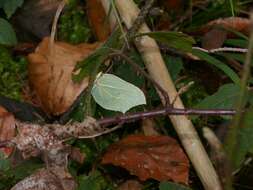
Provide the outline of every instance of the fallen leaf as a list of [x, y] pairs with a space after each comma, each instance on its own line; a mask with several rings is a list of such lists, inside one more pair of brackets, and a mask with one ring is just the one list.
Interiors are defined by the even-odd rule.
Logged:
[[49, 168], [45, 169], [43, 168], [39, 170], [30, 176], [21, 181], [11, 188], [11, 190], [73, 190], [76, 188], [76, 184], [73, 178], [72, 177], [64, 168], [60, 167], [57, 167], [53, 168]]
[[98, 41], [105, 41], [109, 36], [111, 31], [110, 30], [110, 26], [103, 7], [102, 3], [98, 0], [88, 0], [86, 1], [87, 11], [87, 16], [89, 20], [90, 25]]
[[160, 1], [167, 11], [173, 11], [171, 10], [175, 11], [179, 11], [183, 10], [183, 9], [185, 2], [182, 0], [162, 0]]
[[209, 50], [218, 48], [222, 47], [223, 44], [227, 37], [227, 31], [221, 29], [217, 29], [215, 28], [206, 33], [202, 39], [202, 48]]
[[[227, 18], [222, 18], [211, 21], [205, 25], [206, 26], [201, 27], [200, 32], [202, 33], [206, 33], [214, 28], [223, 28], [232, 30], [243, 33], [245, 35], [249, 35], [250, 29], [250, 21], [248, 18], [236, 17], [229, 17]], [[231, 33], [229, 33], [230, 36], [235, 36]]]
[[[15, 135], [15, 120], [14, 116], [2, 107], [0, 105], [0, 141], [2, 141], [11, 140]], [[10, 156], [13, 150], [13, 148], [7, 147], [5, 148], [1, 148], [0, 151], [2, 151], [6, 157]]]
[[105, 154], [102, 160], [102, 164], [111, 164], [122, 167], [130, 171], [130, 173], [139, 177], [139, 179], [143, 181], [151, 178], [160, 181], [172, 180], [173, 181], [183, 183], [187, 185], [188, 181], [189, 161], [183, 151], [178, 144], [175, 139], [171, 138], [167, 136], [152, 136], [132, 135], [127, 137], [119, 142], [110, 146], [108, 150]]
[[[23, 5], [15, 15], [13, 19], [15, 27], [18, 27], [18, 34], [21, 34], [21, 36], [25, 36], [31, 38], [28, 36], [34, 36], [40, 39], [41, 39], [46, 36], [50, 35], [51, 27], [52, 22], [55, 15], [55, 13], [59, 4], [62, 0], [35, 0], [37, 1], [31, 0], [25, 0]], [[31, 34], [33, 35], [28, 35]]]
[[88, 78], [86, 77], [82, 82], [78, 83], [74, 83], [72, 80], [72, 73], [77, 62], [82, 60], [90, 54], [98, 47], [99, 43], [89, 44], [80, 44], [75, 46], [67, 43], [61, 42], [55, 42], [52, 50], [53, 54], [50, 54], [49, 45], [49, 38], [44, 38], [42, 42], [37, 46], [35, 53], [29, 54], [28, 56], [29, 66], [28, 64], [29, 81], [36, 93], [41, 103], [44, 110], [49, 114], [58, 115], [63, 113], [68, 110], [75, 100], [80, 94], [88, 85]]

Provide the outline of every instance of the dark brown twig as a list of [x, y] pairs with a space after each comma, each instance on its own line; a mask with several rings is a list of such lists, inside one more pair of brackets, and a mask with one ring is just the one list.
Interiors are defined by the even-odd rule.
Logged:
[[[132, 26], [128, 31], [126, 35], [127, 39], [127, 40], [131, 41], [135, 35], [138, 31], [141, 26], [145, 21], [145, 19], [149, 13], [151, 9], [153, 4], [154, 4], [155, 0], [146, 0], [145, 3], [145, 4], [142, 8], [138, 16], [135, 20]], [[122, 53], [126, 52], [129, 48], [128, 44], [125, 44], [122, 49]]]
[[[132, 113], [113, 117], [104, 118], [97, 120], [88, 118], [81, 123], [75, 123], [68, 125], [51, 124], [47, 124], [41, 127], [47, 131], [46, 129], [50, 130], [55, 135], [60, 139], [79, 138], [94, 138], [106, 134], [110, 133], [120, 128], [122, 124], [136, 121], [142, 119], [165, 115], [201, 115], [212, 116], [231, 115], [235, 115], [237, 111], [230, 109], [181, 109], [168, 107], [166, 108], [162, 108], [160, 109], [143, 112]], [[6, 147], [15, 146], [15, 140], [0, 141], [0, 148]], [[17, 126], [28, 126], [31, 125], [27, 123], [17, 122]], [[119, 124], [115, 127], [111, 128], [104, 128], [107, 126], [114, 125]]]
[[131, 114], [129, 114], [113, 117], [104, 118], [99, 120], [97, 120], [97, 123], [102, 126], [106, 126], [115, 124], [120, 123], [127, 123], [135, 121], [141, 119], [164, 115], [197, 115], [216, 116], [227, 115], [227, 116], [231, 115], [231, 116], [236, 114], [236, 111], [232, 109], [186, 109], [172, 108], [168, 107], [170, 108], [162, 108], [160, 109], [143, 112], [139, 112]]
[[170, 100], [168, 94], [158, 83], [143, 70], [140, 66], [127, 56], [120, 51], [115, 50], [111, 50], [114, 52], [116, 52], [111, 54], [110, 53], [109, 57], [113, 57], [118, 56], [124, 59], [128, 63], [138, 72], [148, 79], [158, 90], [162, 95], [165, 101], [165, 107], [171, 107], [170, 102]]
[[149, 13], [155, 1], [156, 0], [146, 0], [145, 3], [146, 4], [142, 7], [138, 16], [135, 20], [132, 26], [129, 30], [127, 34], [128, 39], [130, 39], [135, 36], [135, 35], [138, 31], [141, 26], [145, 21], [145, 19]]

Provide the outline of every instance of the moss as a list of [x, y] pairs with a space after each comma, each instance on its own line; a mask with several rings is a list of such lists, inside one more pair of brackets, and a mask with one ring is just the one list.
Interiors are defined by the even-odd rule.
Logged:
[[90, 39], [92, 35], [91, 31], [90, 31], [84, 10], [81, 9], [83, 8], [78, 7], [78, 3], [72, 3], [72, 4], [68, 6], [68, 8], [61, 17], [60, 19], [58, 36], [60, 40], [68, 42], [74, 44], [78, 44], [84, 42], [88, 42]]
[[24, 57], [20, 57], [16, 59], [13, 58], [8, 50], [9, 49], [3, 48], [5, 47], [0, 47], [0, 94], [4, 96], [18, 100], [20, 100], [21, 96], [22, 88], [24, 84], [27, 77], [27, 70], [26, 65], [27, 67], [27, 62], [25, 58]]

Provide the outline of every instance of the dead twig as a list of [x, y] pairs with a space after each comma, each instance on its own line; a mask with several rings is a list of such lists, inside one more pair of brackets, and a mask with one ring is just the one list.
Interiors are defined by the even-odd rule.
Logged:
[[149, 80], [157, 89], [162, 95], [164, 99], [165, 103], [165, 107], [167, 107], [171, 106], [169, 97], [167, 92], [152, 78], [136, 63], [131, 59], [120, 51], [113, 50], [115, 53], [110, 54], [109, 57], [113, 57], [118, 56], [122, 58], [129, 64], [138, 72]]
[[[177, 133], [199, 177], [202, 182], [205, 189], [212, 190], [218, 190], [222, 189], [219, 179], [215, 170], [201, 142], [193, 125], [189, 119], [185, 115], [177, 116], [170, 115], [170, 118]], [[169, 74], [160, 52], [159, 48], [156, 42], [151, 38], [147, 36], [142, 36], [135, 40], [135, 44], [137, 48], [141, 54], [147, 69], [150, 74], [150, 76], [166, 90], [171, 100], [175, 98], [177, 92]], [[135, 20], [139, 15], [140, 11], [136, 5], [132, 0], [115, 0], [114, 2], [122, 19], [125, 24], [127, 28], [131, 28]], [[102, 3], [107, 13], [109, 14], [110, 6], [110, 1], [106, 0], [101, 0], [101, 4]], [[146, 33], [151, 31], [145, 23], [139, 28], [139, 33]], [[175, 107], [183, 109], [184, 107], [182, 102], [179, 97], [175, 102]], [[111, 16], [110, 14], [111, 28], [114, 28], [116, 24], [112, 14]], [[164, 97], [160, 94], [161, 100]], [[186, 133], [187, 135], [190, 138], [186, 138]], [[163, 99], [164, 105], [166, 103]]]
[[[237, 111], [230, 109], [182, 109], [176, 108], [167, 107], [149, 111], [126, 114], [112, 117], [103, 118], [96, 120], [88, 116], [83, 122], [79, 123], [74, 123], [65, 125], [55, 124], [48, 124], [42, 125], [19, 122], [16, 123], [17, 127], [23, 126], [34, 125], [44, 130], [48, 133], [49, 130], [60, 139], [65, 139], [64, 140], [71, 138], [94, 138], [114, 131], [120, 128], [122, 124], [127, 123], [134, 122], [141, 119], [151, 118], [159, 116], [168, 115], [204, 115], [208, 116], [235, 115]], [[15, 145], [12, 141], [0, 141], [0, 148], [7, 147]], [[117, 124], [118, 125], [112, 128], [105, 128], [105, 127]], [[28, 137], [24, 137], [25, 139]]]

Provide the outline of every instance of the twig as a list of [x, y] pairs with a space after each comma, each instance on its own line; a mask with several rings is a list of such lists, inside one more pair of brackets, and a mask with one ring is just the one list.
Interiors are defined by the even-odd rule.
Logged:
[[131, 59], [127, 56], [124, 54], [120, 52], [122, 51], [112, 50], [116, 53], [113, 53], [109, 55], [110, 57], [119, 56], [129, 63], [135, 70], [139, 72], [145, 77], [152, 83], [153, 83], [156, 88], [157, 88], [164, 98], [165, 103], [165, 107], [169, 107], [170, 103], [170, 100], [167, 92], [152, 78], [136, 63]]
[[[129, 41], [132, 41], [133, 38], [138, 31], [141, 26], [145, 21], [145, 19], [149, 13], [151, 9], [153, 4], [154, 4], [155, 0], [146, 0], [144, 5], [139, 13], [139, 14], [135, 20], [132, 26], [128, 31], [126, 37]], [[122, 53], [123, 53], [130, 48], [129, 44], [128, 43], [124, 45], [122, 49]]]
[[125, 39], [126, 47], [129, 48], [130, 48], [129, 42], [128, 41], [127, 34], [126, 34], [122, 25], [120, 17], [117, 10], [115, 6], [114, 0], [110, 0], [110, 5], [112, 8], [114, 12], [114, 17], [115, 15], [116, 20], [118, 23], [120, 29], [123, 35], [124, 41]]
[[197, 47], [193, 47], [193, 49], [195, 49], [203, 51], [207, 53], [211, 53], [224, 52], [232, 52], [247, 53], [248, 51], [248, 49], [242, 48], [226, 47], [219, 48], [208, 50], [203, 48]]
[[80, 136], [77, 138], [82, 139], [92, 139], [103, 135], [108, 134], [122, 127], [121, 123], [120, 125], [116, 125], [116, 126], [109, 129], [105, 130], [102, 132], [101, 132], [91, 135]]
[[[205, 189], [212, 190], [218, 190], [222, 189], [221, 185], [216, 172], [203, 146], [193, 125], [189, 119], [185, 116], [174, 116], [170, 115], [170, 118], [177, 133], [199, 177], [202, 182]], [[137, 48], [141, 54], [147, 69], [150, 74], [150, 76], [166, 90], [171, 100], [175, 98], [177, 92], [160, 52], [159, 48], [156, 42], [151, 38], [147, 36], [143, 36], [134, 41]], [[136, 5], [132, 0], [115, 0], [115, 4], [121, 17], [125, 24], [127, 28], [131, 28], [135, 19], [137, 18], [140, 11]], [[144, 23], [139, 30], [140, 33], [146, 33], [151, 31], [146, 24]], [[109, 0], [100, 0], [104, 7], [107, 13], [109, 13]], [[183, 109], [184, 108], [183, 104], [178, 97], [175, 103], [175, 107]], [[115, 22], [112, 18], [111, 22], [112, 28], [115, 27]], [[189, 138], [186, 138], [186, 133]], [[161, 98], [163, 97], [159, 94]], [[166, 103], [163, 101], [164, 105]]]
[[53, 22], [51, 30], [50, 41], [49, 45], [49, 49], [52, 50], [53, 48], [54, 41], [57, 29], [57, 23], [59, 19], [60, 15], [66, 4], [65, 0], [62, 0], [62, 3], [61, 1], [57, 9]]
[[192, 81], [187, 84], [183, 86], [179, 89], [177, 94], [171, 104], [173, 106], [177, 98], [184, 93], [188, 91], [190, 87], [194, 84], [194, 81]]
[[145, 3], [145, 4], [141, 9], [138, 16], [137, 17], [134, 22], [132, 26], [129, 30], [127, 34], [127, 37], [130, 39], [132, 39], [138, 31], [141, 26], [145, 21], [145, 20], [151, 9], [155, 1], [156, 0], [146, 0]]
[[106, 118], [101, 119], [97, 121], [98, 124], [102, 126], [106, 126], [115, 124], [120, 123], [127, 123], [135, 121], [140, 119], [151, 118], [156, 116], [167, 115], [201, 115], [212, 116], [231, 115], [235, 115], [235, 110], [229, 109], [187, 109], [173, 108], [167, 107], [169, 108], [163, 108], [144, 112], [140, 112], [118, 116]]
[[[201, 115], [214, 116], [229, 115], [233, 115], [236, 113], [235, 110], [223, 109], [181, 109], [168, 107], [164, 108], [142, 112], [133, 113], [122, 115], [111, 117], [103, 118], [96, 121], [95, 119], [88, 117], [81, 123], [76, 123], [63, 125], [55, 124], [38, 125], [42, 129], [46, 130], [47, 129], [51, 131], [58, 137], [64, 141], [68, 140], [71, 138], [79, 138], [83, 139], [94, 138], [106, 134], [110, 133], [120, 128], [124, 123], [128, 123], [136, 121], [142, 119], [150, 118], [158, 116], [167, 115]], [[10, 141], [0, 141], [0, 148], [7, 147], [15, 145], [14, 141], [8, 140]], [[16, 122], [17, 127], [30, 125], [32, 124], [20, 122]], [[116, 124], [117, 126], [108, 129], [107, 126], [115, 125]], [[35, 123], [31, 125], [36, 125]]]

